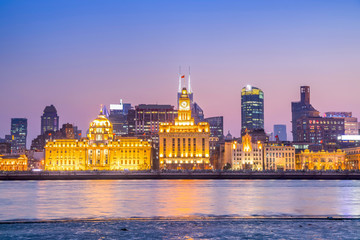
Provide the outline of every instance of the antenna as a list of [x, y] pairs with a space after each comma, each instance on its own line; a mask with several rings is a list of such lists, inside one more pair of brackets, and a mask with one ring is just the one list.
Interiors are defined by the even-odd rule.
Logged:
[[191, 84], [190, 75], [191, 75], [190, 66], [189, 67], [189, 71], [188, 84], [188, 90], [190, 94], [192, 92], [191, 88]]

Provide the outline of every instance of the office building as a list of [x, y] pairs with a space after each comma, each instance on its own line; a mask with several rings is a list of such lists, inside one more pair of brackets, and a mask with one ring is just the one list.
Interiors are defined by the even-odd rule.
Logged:
[[274, 125], [273, 132], [274, 130], [273, 134], [275, 142], [276, 141], [287, 141], [287, 137], [286, 126], [285, 124], [276, 124], [278, 125]]
[[355, 147], [353, 148], [346, 148], [342, 150], [346, 153], [345, 158], [347, 165], [347, 169], [350, 170], [360, 170], [360, 147]]
[[352, 112], [326, 112], [325, 114], [325, 118], [343, 119], [344, 121], [344, 134], [347, 135], [358, 135], [358, 120], [357, 118], [352, 116]]
[[242, 89], [241, 94], [241, 124], [242, 122], [241, 128], [243, 133], [246, 130], [251, 131], [260, 129], [264, 129], [264, 94], [262, 90], [258, 88], [254, 87], [250, 85], [248, 85]]
[[210, 129], [210, 136], [213, 137], [218, 137], [216, 138], [221, 139], [224, 137], [223, 128], [223, 116], [219, 116], [215, 117], [211, 117], [204, 119], [204, 121], [209, 123]]
[[293, 102], [291, 103], [292, 115], [292, 127], [293, 141], [297, 142], [301, 142], [303, 138], [303, 136], [299, 136], [297, 128], [298, 128], [298, 120], [302, 117], [320, 117], [319, 113], [310, 103], [310, 87], [308, 86], [301, 86], [300, 89], [300, 94], [301, 98], [299, 102]]
[[15, 154], [24, 153], [26, 149], [27, 131], [27, 119], [25, 118], [12, 118], [11, 121], [11, 150], [12, 154]]
[[191, 102], [186, 88], [184, 87], [179, 98], [179, 102], [177, 118], [172, 122], [164, 122], [160, 124], [159, 139], [159, 152], [160, 168], [163, 169], [211, 169], [209, 150], [209, 146], [210, 130], [208, 122], [200, 122], [196, 124], [194, 119], [191, 115], [191, 108], [190, 104]]
[[46, 106], [41, 117], [41, 134], [43, 134], [47, 131], [55, 131], [59, 130], [59, 116], [57, 115], [57, 111], [53, 104], [49, 106]]

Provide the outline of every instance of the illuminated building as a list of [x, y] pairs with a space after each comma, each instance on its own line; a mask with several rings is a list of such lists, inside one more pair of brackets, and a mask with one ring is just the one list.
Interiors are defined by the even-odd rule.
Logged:
[[241, 111], [242, 133], [246, 130], [250, 131], [258, 129], [264, 129], [264, 94], [262, 90], [258, 88], [248, 85], [242, 89], [241, 94]]
[[263, 153], [262, 149], [263, 147], [261, 142], [253, 143], [250, 135], [246, 132], [242, 137], [242, 141], [240, 144], [236, 141], [232, 141], [231, 154], [231, 160], [232, 158], [231, 165], [233, 170], [241, 170], [245, 169], [250, 170], [256, 170], [260, 171], [264, 169], [263, 162]]
[[27, 128], [27, 119], [25, 118], [12, 118], [11, 121], [11, 138], [12, 136], [11, 145], [11, 151], [13, 154], [24, 153], [26, 149]]
[[358, 121], [356, 117], [352, 117], [352, 112], [326, 112], [325, 115], [326, 118], [328, 118], [343, 119], [344, 121], [344, 127], [345, 131], [344, 134], [347, 135], [358, 135]]
[[114, 139], [113, 126], [106, 116], [101, 112], [99, 116], [90, 124], [88, 138], [83, 140], [69, 139], [57, 139], [47, 142], [45, 149], [45, 170], [56, 171], [60, 171], [97, 170], [145, 170], [150, 169], [152, 164], [151, 159], [151, 146], [149, 142], [140, 139], [128, 137], [119, 137]]
[[293, 102], [291, 103], [292, 113], [292, 127], [293, 141], [300, 142], [302, 141], [302, 136], [298, 134], [297, 127], [298, 129], [297, 121], [302, 117], [318, 117], [320, 116], [318, 111], [310, 104], [310, 87], [308, 86], [301, 86], [300, 89], [301, 100], [298, 102]]
[[317, 152], [311, 151], [307, 149], [296, 155], [298, 165], [295, 167], [299, 170], [344, 170], [347, 168], [347, 164], [345, 160], [345, 152], [339, 149], [336, 151], [331, 152], [322, 150]]
[[59, 116], [57, 115], [57, 111], [55, 107], [52, 105], [48, 106], [46, 106], [41, 117], [41, 134], [43, 134], [48, 131], [55, 131], [59, 130]]
[[338, 136], [338, 143], [340, 146], [340, 148], [348, 148], [359, 147], [360, 145], [360, 135], [340, 135], [342, 136]]
[[191, 108], [189, 95], [186, 88], [183, 88], [180, 97], [179, 96], [178, 116], [172, 123], [166, 122], [160, 124], [159, 139], [159, 151], [160, 169], [211, 169], [209, 157], [209, 146], [210, 130], [208, 122], [200, 122], [196, 125], [194, 120], [191, 116]]
[[264, 159], [264, 170], [294, 170], [296, 169], [295, 162], [295, 147], [291, 146], [287, 146], [283, 144], [271, 144], [269, 143], [264, 145], [263, 149], [264, 149], [263, 155]]
[[286, 126], [285, 124], [276, 124], [278, 125], [274, 125], [273, 129], [274, 133], [273, 132], [274, 140], [284, 141], [287, 141], [287, 137]]
[[0, 155], [0, 171], [27, 171], [28, 161], [26, 155], [5, 155], [7, 156]]
[[342, 149], [345, 151], [346, 155], [347, 169], [350, 170], [360, 170], [360, 147], [356, 147], [354, 148], [348, 148]]

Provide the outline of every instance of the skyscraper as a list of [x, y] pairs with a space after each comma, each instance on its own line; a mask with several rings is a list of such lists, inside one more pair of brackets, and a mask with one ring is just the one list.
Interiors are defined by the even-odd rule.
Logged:
[[274, 125], [274, 130], [273, 128], [274, 134], [273, 133], [275, 140], [279, 139], [281, 141], [287, 141], [286, 125], [284, 124], [276, 124], [278, 125]]
[[223, 116], [218, 116], [216, 117], [212, 117], [204, 119], [204, 121], [209, 123], [210, 127], [210, 137], [216, 137], [220, 139], [221, 139], [224, 137], [223, 130]]
[[293, 141], [301, 141], [299, 135], [298, 137], [297, 128], [297, 120], [301, 118], [302, 117], [319, 117], [319, 113], [310, 103], [310, 87], [308, 86], [301, 86], [300, 89], [301, 98], [300, 102], [293, 102], [291, 103], [292, 111], [292, 127]]
[[110, 104], [110, 114], [108, 118], [113, 125], [113, 130], [115, 135], [119, 136], [128, 134], [128, 125], [127, 116], [128, 112], [131, 108], [131, 104], [129, 103], [123, 103], [121, 98], [120, 100], [120, 104]]
[[11, 134], [12, 138], [11, 145], [11, 152], [14, 153], [21, 153], [25, 152], [26, 148], [27, 128], [27, 119], [25, 118], [12, 118], [11, 121]]
[[59, 130], [59, 116], [57, 115], [57, 111], [55, 107], [52, 105], [48, 106], [46, 106], [41, 117], [41, 134], [43, 134], [47, 131], [55, 131]]
[[264, 129], [264, 94], [262, 90], [258, 88], [248, 85], [242, 89], [241, 96], [241, 111], [242, 133], [246, 129], [251, 131], [260, 129]]

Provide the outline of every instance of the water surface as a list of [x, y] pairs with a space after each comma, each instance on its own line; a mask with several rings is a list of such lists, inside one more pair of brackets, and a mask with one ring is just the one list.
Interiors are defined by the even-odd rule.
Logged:
[[4, 221], [21, 219], [26, 220], [71, 219], [98, 218], [102, 219], [117, 218], [146, 217], [187, 217], [191, 216], [240, 217], [289, 217], [293, 216], [302, 217], [318, 217], [337, 216], [360, 217], [360, 181], [350, 181], [289, 180], [89, 180], [83, 181], [0, 181], [0, 220]]

